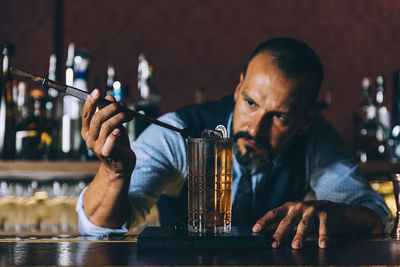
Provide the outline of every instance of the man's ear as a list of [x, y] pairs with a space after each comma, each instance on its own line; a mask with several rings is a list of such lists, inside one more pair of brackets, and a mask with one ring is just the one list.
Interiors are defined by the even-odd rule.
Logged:
[[240, 88], [242, 84], [243, 80], [243, 71], [240, 75], [240, 80], [236, 87], [234, 95], [234, 97], [235, 103], [239, 95]]

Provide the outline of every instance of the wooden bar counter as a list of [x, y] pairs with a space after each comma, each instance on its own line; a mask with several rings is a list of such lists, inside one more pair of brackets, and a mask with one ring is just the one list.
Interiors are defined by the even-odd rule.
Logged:
[[137, 250], [137, 236], [126, 236], [103, 239], [97, 239], [77, 236], [75, 237], [53, 237], [27, 238], [1, 237], [0, 242], [0, 266], [116, 266], [173, 266], [177, 265], [194, 266], [262, 266], [300, 265], [304, 266], [325, 265], [350, 265], [354, 266], [400, 265], [400, 241], [393, 240], [386, 236], [376, 236], [347, 238], [333, 239], [328, 249], [319, 249], [316, 240], [307, 240], [301, 250], [292, 250], [289, 243], [283, 244], [282, 248], [274, 249], [268, 247], [263, 249], [230, 249], [198, 250]]

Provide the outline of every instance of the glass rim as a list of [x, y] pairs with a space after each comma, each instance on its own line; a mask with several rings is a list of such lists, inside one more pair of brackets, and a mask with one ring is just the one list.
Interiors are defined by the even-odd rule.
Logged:
[[233, 144], [233, 138], [229, 137], [225, 138], [213, 138], [195, 137], [189, 137], [191, 138], [187, 138], [188, 142], [193, 143], [198, 143], [219, 142], [232, 142]]

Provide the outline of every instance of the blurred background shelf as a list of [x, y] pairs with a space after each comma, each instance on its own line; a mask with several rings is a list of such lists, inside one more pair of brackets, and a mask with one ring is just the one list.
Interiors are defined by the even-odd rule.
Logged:
[[[99, 161], [0, 161], [0, 179], [33, 179], [42, 180], [65, 179], [92, 179], [96, 173], [99, 166]], [[377, 180], [375, 179], [389, 180], [392, 173], [400, 173], [400, 163], [382, 162], [369, 162], [360, 164], [360, 172], [369, 180]]]
[[92, 179], [96, 173], [99, 166], [99, 161], [84, 161], [86, 162], [78, 161], [0, 161], [0, 179], [20, 179], [24, 180], [29, 179], [29, 180], [33, 179], [42, 181], [58, 179], [79, 180], [83, 180]]
[[366, 162], [368, 163], [364, 163], [360, 164], [360, 171], [363, 175], [365, 177], [369, 180], [390, 180], [390, 175], [393, 173], [400, 173], [400, 163], [382, 162]]

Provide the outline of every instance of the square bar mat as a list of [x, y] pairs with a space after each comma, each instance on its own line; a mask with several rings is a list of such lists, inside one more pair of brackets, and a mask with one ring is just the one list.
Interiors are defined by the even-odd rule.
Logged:
[[248, 248], [266, 248], [266, 239], [264, 233], [253, 233], [250, 227], [232, 227], [230, 234], [223, 234], [225, 235], [210, 233], [202, 234], [189, 232], [186, 230], [176, 230], [172, 227], [147, 227], [139, 234], [137, 244], [138, 249], [215, 249]]

